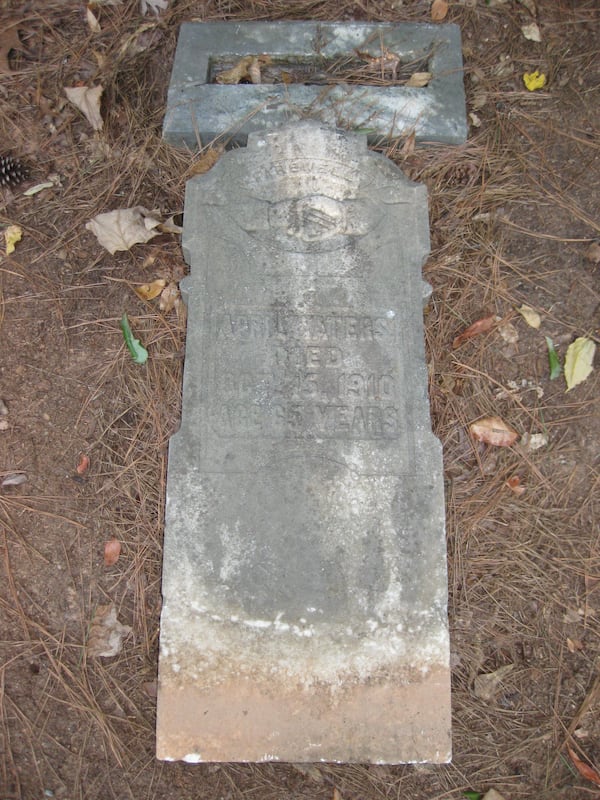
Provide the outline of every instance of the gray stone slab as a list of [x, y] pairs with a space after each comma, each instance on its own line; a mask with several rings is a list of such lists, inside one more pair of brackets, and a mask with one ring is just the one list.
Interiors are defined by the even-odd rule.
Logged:
[[170, 443], [164, 552], [157, 733], [157, 757], [189, 761], [447, 762], [451, 755], [448, 648], [446, 562], [441, 447], [430, 428], [422, 323], [422, 264], [429, 251], [426, 187], [409, 182], [390, 161], [367, 150], [366, 138], [305, 122], [277, 131], [249, 135], [247, 148], [227, 152], [210, 172], [187, 183], [183, 247], [191, 267], [181, 429]]
[[[171, 144], [196, 149], [199, 137], [205, 143], [224, 135], [236, 144], [245, 145], [249, 132], [277, 128], [292, 121], [309, 117], [340, 128], [369, 130], [369, 141], [380, 141], [415, 131], [417, 141], [459, 144], [466, 142], [467, 131], [460, 30], [453, 24], [392, 23], [238, 22], [197, 23], [181, 25], [162, 135]], [[211, 65], [220, 59], [266, 54], [276, 59], [292, 58], [306, 60], [353, 55], [356, 49], [378, 56], [383, 46], [409, 63], [430, 53], [428, 70], [434, 76], [427, 87], [411, 88], [407, 86], [267, 84], [219, 85], [211, 82]]]

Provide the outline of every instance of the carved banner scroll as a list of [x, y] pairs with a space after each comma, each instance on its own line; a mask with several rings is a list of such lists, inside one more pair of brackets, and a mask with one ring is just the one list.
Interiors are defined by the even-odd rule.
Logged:
[[228, 152], [210, 172], [189, 182], [185, 201], [184, 246], [191, 271], [188, 281], [188, 326], [181, 429], [171, 440], [168, 475], [157, 730], [159, 758], [195, 761], [285, 761], [444, 762], [450, 758], [450, 708], [443, 484], [440, 446], [430, 429], [422, 324], [422, 264], [428, 252], [427, 190], [408, 181], [390, 161], [367, 150], [365, 138], [305, 122], [278, 131], [250, 135], [247, 148]]

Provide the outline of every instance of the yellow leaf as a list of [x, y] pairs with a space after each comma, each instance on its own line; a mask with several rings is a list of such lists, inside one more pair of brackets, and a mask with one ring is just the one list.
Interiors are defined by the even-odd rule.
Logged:
[[136, 287], [133, 287], [136, 294], [141, 300], [151, 300], [157, 297], [162, 291], [166, 285], [166, 281], [163, 279], [157, 279], [151, 283], [140, 285]]
[[583, 337], [579, 337], [572, 343], [567, 350], [564, 366], [564, 373], [568, 391], [585, 380], [589, 376], [593, 369], [592, 364], [596, 348], [596, 344], [590, 339]]
[[541, 322], [541, 318], [538, 312], [537, 312], [532, 308], [526, 305], [522, 305], [518, 310], [518, 311], [523, 317], [528, 325], [536, 329], [539, 329]]
[[7, 256], [11, 254], [15, 251], [15, 244], [21, 240], [23, 233], [21, 227], [17, 225], [10, 225], [5, 229], [4, 234], [6, 246], [6, 254]]
[[526, 88], [530, 91], [535, 91], [542, 88], [546, 85], [546, 75], [537, 70], [531, 73], [523, 73], [523, 81]]

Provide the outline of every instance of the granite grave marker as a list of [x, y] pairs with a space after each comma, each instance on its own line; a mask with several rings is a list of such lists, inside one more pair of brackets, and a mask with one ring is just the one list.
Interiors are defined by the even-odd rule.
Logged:
[[181, 427], [170, 444], [165, 531], [157, 735], [157, 757], [188, 761], [234, 761], [447, 762], [451, 755], [446, 561], [441, 446], [431, 432], [422, 326], [422, 265], [429, 249], [426, 187], [410, 182], [392, 162], [367, 150], [366, 137], [307, 122], [271, 131], [250, 133], [247, 148], [227, 152], [210, 172], [187, 183], [183, 248], [191, 268], [188, 284], [188, 324]]

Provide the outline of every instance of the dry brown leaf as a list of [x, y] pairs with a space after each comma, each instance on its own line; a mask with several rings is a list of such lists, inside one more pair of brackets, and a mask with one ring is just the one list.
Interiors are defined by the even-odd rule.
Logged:
[[508, 344], [513, 345], [517, 343], [519, 339], [519, 335], [518, 332], [513, 324], [509, 322], [506, 322], [499, 326], [498, 331], [502, 339]]
[[537, 13], [535, 4], [535, 0], [519, 0], [520, 3], [528, 10], [531, 15], [535, 17]]
[[114, 538], [105, 543], [104, 548], [104, 566], [113, 566], [118, 561], [121, 551], [121, 542]]
[[486, 91], [481, 89], [475, 91], [472, 99], [471, 104], [474, 110], [479, 110], [485, 106], [488, 100], [488, 95]]
[[1, 487], [10, 486], [15, 486], [20, 485], [24, 483], [28, 480], [26, 473], [21, 472], [17, 473], [12, 473], [7, 475], [2, 481], [0, 485]]
[[159, 306], [160, 310], [169, 313], [175, 307], [179, 305], [180, 299], [180, 293], [177, 284], [172, 282], [162, 290]]
[[600, 263], [600, 244], [597, 242], [592, 242], [586, 252], [585, 257], [586, 259], [595, 264]]
[[219, 84], [237, 84], [239, 83], [248, 76], [248, 69], [253, 60], [254, 56], [245, 56], [231, 68], [217, 75], [215, 81]]
[[563, 622], [566, 624], [577, 624], [581, 622], [583, 617], [584, 613], [583, 609], [567, 608], [566, 612], [563, 615]]
[[485, 318], [480, 319], [471, 325], [453, 340], [452, 347], [456, 349], [461, 346], [464, 342], [473, 337], [489, 331], [496, 323], [496, 318], [494, 314]]
[[513, 476], [505, 482], [506, 486], [518, 496], [520, 496], [525, 493], [526, 489], [521, 484], [519, 476]]
[[248, 68], [248, 74], [252, 84], [258, 85], [262, 83], [261, 70], [261, 65], [258, 59], [255, 58], [250, 64]]
[[548, 443], [548, 438], [546, 434], [532, 434], [524, 433], [520, 443], [524, 448], [530, 451], [535, 451], [547, 445]]
[[600, 584], [600, 576], [591, 575], [586, 572], [584, 580], [585, 584], [586, 591], [588, 595], [592, 593]]
[[158, 688], [157, 681], [152, 681], [150, 682], [144, 682], [142, 685], [143, 690], [150, 698], [155, 699], [157, 696]]
[[96, 33], [101, 33], [101, 27], [98, 20], [91, 9], [89, 4], [86, 9], [86, 19], [91, 32]]
[[183, 216], [180, 214], [176, 214], [168, 218], [163, 222], [160, 223], [157, 227], [158, 230], [163, 233], [168, 233], [183, 234], [183, 227], [175, 223], [175, 216]]
[[224, 152], [224, 148], [221, 144], [216, 146], [208, 148], [201, 154], [196, 162], [189, 171], [189, 175], [194, 175], [203, 174], [209, 171], [220, 158]]
[[216, 83], [229, 85], [238, 84], [244, 80], [249, 79], [254, 83], [261, 83], [260, 71], [261, 67], [270, 63], [272, 59], [267, 55], [261, 55], [259, 56], [249, 55], [242, 58], [231, 68], [220, 73], [216, 78]]
[[121, 651], [123, 639], [131, 633], [131, 627], [121, 624], [117, 619], [116, 607], [112, 604], [98, 606], [90, 627], [86, 649], [87, 655], [91, 657], [114, 657]]
[[356, 49], [355, 52], [358, 57], [370, 64], [369, 71], [378, 73], [381, 75], [390, 70], [395, 77], [397, 70], [401, 58], [383, 45], [381, 54], [374, 56], [367, 52]]
[[580, 640], [567, 637], [566, 641], [568, 650], [572, 653], [583, 650], [584, 646]]
[[487, 702], [492, 701], [501, 683], [506, 675], [513, 669], [514, 665], [510, 664], [499, 668], [493, 672], [476, 676], [473, 687], [473, 691], [476, 697]]
[[496, 790], [492, 788], [492, 789], [488, 790], [485, 795], [480, 800], [505, 800], [505, 797]]
[[407, 137], [403, 143], [400, 151], [400, 155], [404, 158], [406, 158], [413, 154], [415, 148], [416, 138], [416, 134], [413, 130]]
[[18, 33], [19, 20], [5, 20], [2, 24], [2, 29], [0, 32], [0, 74], [6, 74], [11, 72], [10, 65], [8, 59], [10, 50], [26, 50], [21, 42]]
[[435, 22], [443, 20], [446, 16], [448, 12], [449, 5], [447, 0], [433, 0], [431, 8], [431, 19]]
[[86, 472], [90, 465], [90, 461], [89, 457], [85, 454], [81, 452], [79, 459], [77, 467], [76, 466], [76, 471], [78, 475], [82, 475]]
[[135, 243], [145, 243], [160, 233], [157, 229], [161, 221], [157, 217], [157, 212], [148, 210], [140, 205], [132, 208], [116, 210], [100, 214], [88, 222], [85, 227], [95, 234], [100, 244], [112, 254], [117, 251], [130, 249]]
[[90, 87], [81, 86], [71, 87], [64, 87], [64, 91], [70, 103], [80, 110], [84, 115], [95, 131], [101, 131], [103, 127], [103, 121], [101, 116], [100, 107], [101, 96], [104, 88], [100, 85]]
[[569, 745], [567, 745], [569, 755], [574, 765], [582, 777], [594, 783], [595, 785], [600, 786], [600, 773], [594, 768], [587, 764], [578, 757]]
[[140, 9], [143, 16], [149, 11], [151, 11], [158, 16], [161, 10], [166, 10], [169, 0], [140, 0]]
[[535, 22], [531, 22], [522, 26], [521, 29], [523, 35], [525, 39], [530, 40], [537, 43], [541, 42], [541, 33], [538, 26]]
[[149, 49], [157, 46], [163, 38], [163, 33], [158, 27], [156, 22], [149, 22], [141, 25], [131, 34], [125, 38], [119, 50], [119, 57], [132, 57]]
[[427, 86], [431, 80], [432, 76], [431, 72], [417, 72], [412, 74], [408, 80], [405, 85], [409, 87], [421, 88]]
[[517, 439], [519, 434], [513, 430], [499, 417], [494, 416], [481, 419], [475, 422], [470, 424], [469, 429], [470, 433], [476, 440], [490, 445], [506, 447], [512, 445]]
[[144, 284], [134, 287], [134, 291], [139, 298], [143, 300], [151, 300], [157, 297], [162, 291], [166, 285], [166, 280], [162, 279], [157, 279], [148, 284]]

